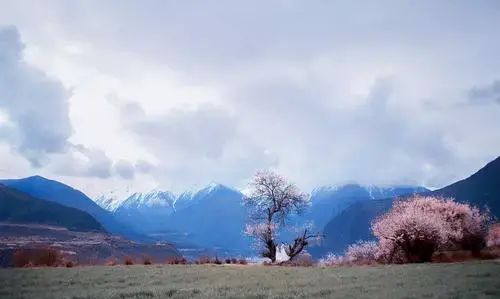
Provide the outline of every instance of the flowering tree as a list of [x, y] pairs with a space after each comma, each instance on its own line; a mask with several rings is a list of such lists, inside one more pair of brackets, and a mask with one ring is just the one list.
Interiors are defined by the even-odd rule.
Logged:
[[491, 226], [487, 237], [487, 246], [489, 247], [500, 246], [500, 223], [498, 223]]
[[379, 257], [379, 248], [377, 242], [371, 241], [360, 241], [355, 244], [350, 245], [347, 250], [345, 256], [346, 260], [352, 263], [357, 263], [362, 264], [373, 263], [377, 261]]
[[[249, 196], [244, 197], [245, 205], [250, 209], [249, 222], [246, 227], [246, 234], [252, 237], [258, 242], [259, 246], [263, 246], [262, 256], [270, 259], [272, 263], [276, 262], [277, 238], [277, 233], [280, 227], [285, 226], [287, 218], [293, 214], [300, 214], [311, 204], [307, 196], [299, 191], [295, 185], [287, 181], [283, 176], [271, 171], [258, 171], [250, 184], [251, 191]], [[285, 247], [287, 255], [292, 259], [300, 254], [308, 244], [310, 239], [318, 237], [316, 234], [312, 234], [305, 228], [304, 231], [289, 245]]]
[[375, 220], [372, 225], [373, 234], [379, 239], [379, 254], [389, 262], [421, 262], [430, 261], [433, 253], [437, 250], [459, 248], [473, 250], [478, 250], [484, 246], [484, 239], [489, 218], [487, 214], [481, 214], [479, 210], [466, 204], [458, 203], [451, 199], [416, 196], [404, 201], [397, 201], [389, 212]]

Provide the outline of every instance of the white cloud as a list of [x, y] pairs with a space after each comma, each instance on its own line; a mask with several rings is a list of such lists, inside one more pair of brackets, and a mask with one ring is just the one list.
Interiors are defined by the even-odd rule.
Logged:
[[[323, 184], [351, 181], [386, 184], [409, 183], [436, 187], [464, 177], [500, 153], [499, 124], [500, 105], [496, 105], [495, 83], [500, 77], [500, 43], [490, 37], [500, 34], [500, 10], [497, 2], [421, 1], [417, 2], [383, 1], [298, 2], [292, 1], [235, 3], [205, 2], [201, 3], [153, 1], [146, 4], [129, 1], [84, 1], [40, 3], [18, 1], [3, 3], [0, 19], [17, 26], [25, 43], [25, 64], [42, 69], [63, 90], [72, 92], [60, 97], [67, 99], [52, 128], [72, 153], [53, 153], [45, 171], [54, 176], [62, 175], [55, 165], [66, 165], [68, 179], [93, 193], [131, 184], [138, 189], [156, 185], [175, 190], [215, 180], [239, 186], [258, 168], [277, 168], [307, 189]], [[79, 164], [88, 158], [74, 150], [73, 144], [80, 144], [91, 152], [94, 163]], [[23, 143], [13, 138], [13, 131], [1, 128], [0, 133], [14, 148]], [[35, 139], [29, 142], [52, 145], [42, 151], [62, 151], [59, 143]], [[6, 118], [14, 126], [20, 122], [4, 107]], [[14, 53], [20, 52], [16, 45], [10, 45]], [[75, 162], [67, 157], [80, 156]], [[475, 101], [485, 105], [468, 105]]]

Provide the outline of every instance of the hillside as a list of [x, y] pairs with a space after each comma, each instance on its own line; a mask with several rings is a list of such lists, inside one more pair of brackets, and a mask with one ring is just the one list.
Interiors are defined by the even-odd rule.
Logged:
[[49, 201], [55, 202], [62, 205], [84, 211], [93, 216], [105, 229], [111, 233], [121, 235], [128, 238], [140, 241], [146, 241], [150, 239], [139, 234], [126, 225], [115, 220], [112, 214], [103, 209], [82, 192], [60, 182], [39, 176], [34, 176], [21, 179], [17, 179], [1, 180], [0, 183], [28, 194], [34, 197]]
[[498, 158], [492, 161], [471, 176], [465, 179], [440, 189], [431, 192], [432, 195], [437, 195], [447, 197], [452, 197], [459, 201], [469, 203], [480, 208], [488, 208], [494, 217], [500, 218], [500, 156]]
[[35, 198], [29, 195], [4, 185], [0, 185], [0, 222], [17, 223], [23, 223], [53, 225], [63, 227], [73, 231], [87, 231], [104, 232], [104, 229], [99, 222], [95, 220], [92, 216], [87, 213], [74, 208], [68, 207], [52, 202]]
[[71, 231], [59, 226], [51, 226], [35, 224], [16, 224], [0, 223], [0, 267], [10, 266], [12, 262], [12, 255], [16, 250], [21, 249], [31, 250], [39, 248], [52, 248], [58, 250], [68, 259], [81, 264], [104, 263], [110, 259], [117, 259], [122, 260], [126, 256], [130, 256], [139, 261], [146, 255], [157, 261], [164, 261], [169, 257], [180, 257], [181, 255], [173, 245], [168, 243], [156, 244], [143, 244], [124, 239], [120, 237], [101, 232], [83, 232]]

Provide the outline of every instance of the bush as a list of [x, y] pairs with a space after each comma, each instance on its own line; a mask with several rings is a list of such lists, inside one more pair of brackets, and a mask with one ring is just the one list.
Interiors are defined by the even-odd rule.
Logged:
[[287, 266], [307, 267], [310, 267], [314, 265], [314, 263], [312, 257], [309, 253], [301, 253], [292, 260], [287, 261], [282, 263], [282, 265]]
[[227, 258], [225, 260], [226, 265], [227, 264], [231, 264], [231, 259]]
[[234, 264], [238, 264], [238, 259], [234, 258], [231, 258], [231, 263]]
[[45, 266], [53, 267], [62, 264], [62, 259], [58, 251], [48, 248], [44, 248], [40, 249], [24, 249], [16, 251], [13, 255], [13, 265], [16, 267]]
[[27, 250], [18, 250], [14, 252], [13, 257], [13, 263], [14, 267], [27, 267], [33, 264], [31, 260], [33, 255]]
[[213, 262], [214, 264], [221, 265], [222, 263], [218, 258], [217, 256]]
[[382, 260], [391, 263], [420, 262], [431, 262], [432, 255], [438, 250], [461, 249], [471, 250], [478, 252], [484, 245], [484, 238], [489, 217], [485, 214], [481, 214], [479, 210], [466, 204], [458, 203], [451, 199], [416, 196], [404, 201], [396, 201], [390, 211], [375, 220], [372, 225], [373, 234], [379, 239], [379, 253]]
[[114, 257], [112, 257], [108, 259], [106, 263], [106, 265], [110, 266], [114, 266], [118, 264], [118, 260]]
[[127, 265], [133, 265], [134, 263], [134, 261], [132, 257], [128, 256], [127, 255], [124, 259], [124, 264]]
[[247, 265], [248, 263], [246, 259], [244, 258], [240, 258], [238, 261], [239, 264], [243, 265]]
[[345, 256], [346, 260], [352, 263], [359, 264], [371, 264], [376, 263], [379, 257], [379, 248], [377, 243], [373, 241], [360, 241], [355, 244], [350, 245], [347, 250]]
[[72, 261], [68, 261], [65, 263], [65, 267], [70, 268], [74, 267], [75, 266], [73, 262]]
[[342, 256], [337, 255], [332, 253], [328, 253], [326, 257], [322, 258], [319, 263], [320, 265], [329, 266], [338, 266], [345, 265], [347, 262], [346, 258]]
[[206, 256], [201, 256], [194, 262], [197, 264], [207, 264], [211, 263], [211, 261], [210, 257]]
[[497, 223], [491, 226], [487, 235], [487, 246], [490, 247], [500, 246], [500, 223]]
[[153, 261], [151, 257], [147, 256], [146, 256], [144, 257], [143, 258], [143, 264], [146, 265], [152, 265], [153, 263]]
[[168, 257], [165, 262], [167, 264], [173, 265], [176, 264], [187, 264], [187, 260], [183, 257]]
[[58, 251], [50, 249], [40, 249], [42, 250], [38, 250], [36, 255], [35, 256], [35, 263], [34, 261], [35, 266], [48, 266], [50, 267], [59, 265], [61, 261], [61, 257], [58, 252]]

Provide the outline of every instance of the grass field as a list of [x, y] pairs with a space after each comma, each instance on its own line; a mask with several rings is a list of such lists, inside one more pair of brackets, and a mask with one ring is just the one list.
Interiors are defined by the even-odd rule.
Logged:
[[67, 268], [11, 269], [0, 269], [0, 298], [7, 298], [223, 298], [400, 298], [500, 298], [500, 261], [493, 261], [446, 264], [425, 264], [328, 268], [321, 267], [305, 268], [272, 267], [260, 266], [217, 266], [213, 265], [171, 266], [164, 265], [142, 266], [103, 266]]

